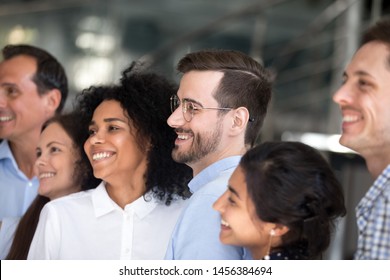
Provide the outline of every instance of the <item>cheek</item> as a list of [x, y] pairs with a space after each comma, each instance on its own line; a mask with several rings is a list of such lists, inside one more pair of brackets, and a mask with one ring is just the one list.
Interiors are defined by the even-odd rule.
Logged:
[[83, 146], [85, 154], [87, 155], [88, 159], [90, 159], [89, 151], [90, 147], [89, 139], [87, 139], [84, 144]]

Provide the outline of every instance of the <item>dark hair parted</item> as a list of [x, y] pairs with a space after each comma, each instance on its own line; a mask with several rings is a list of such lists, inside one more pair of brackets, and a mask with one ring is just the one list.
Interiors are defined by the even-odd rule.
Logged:
[[56, 108], [56, 113], [60, 113], [64, 106], [67, 98], [68, 92], [68, 84], [67, 77], [65, 71], [63, 67], [56, 58], [46, 51], [40, 48], [29, 45], [22, 44], [18, 45], [7, 45], [3, 48], [2, 53], [4, 60], [7, 60], [17, 56], [24, 55], [32, 57], [36, 59], [37, 69], [35, 74], [33, 80], [37, 86], [38, 94], [43, 95], [48, 91], [54, 89], [58, 89], [61, 94], [61, 101], [57, 109]]
[[[247, 127], [245, 137], [245, 145], [253, 146], [256, 142], [266, 115], [268, 106], [272, 93], [272, 80], [271, 73], [255, 60], [242, 52], [231, 50], [202, 50], [202, 51], [190, 53], [183, 57], [179, 62], [177, 68], [182, 73], [186, 73], [192, 71], [219, 71], [224, 74], [217, 89], [214, 97], [220, 107], [234, 108], [243, 107], [248, 109], [250, 116], [250, 120]], [[227, 112], [220, 112], [221, 115]]]
[[171, 152], [174, 146], [175, 132], [167, 125], [167, 119], [170, 114], [170, 96], [176, 93], [177, 87], [162, 76], [152, 73], [140, 71], [135, 71], [134, 65], [132, 65], [123, 72], [119, 86], [108, 86], [92, 87], [85, 90], [77, 96], [77, 110], [83, 113], [84, 117], [90, 121], [97, 106], [105, 100], [114, 100], [119, 102], [124, 111], [125, 115], [129, 118], [136, 131], [135, 138], [140, 149], [147, 152], [147, 170], [145, 175], [146, 192], [152, 191], [157, 198], [169, 205], [176, 195], [186, 198], [190, 195], [187, 185], [192, 176], [192, 170], [187, 166], [183, 164], [177, 163], [171, 158]]
[[320, 258], [329, 245], [336, 218], [346, 215], [342, 187], [329, 165], [319, 152], [307, 145], [297, 142], [266, 142], [248, 151], [242, 158], [240, 163], [245, 175], [249, 196], [254, 203], [258, 218], [265, 222], [278, 223], [286, 226], [290, 229], [282, 238], [283, 244], [279, 247], [287, 248], [306, 248], [307, 259], [316, 259]]
[[[51, 124], [56, 123], [60, 125], [71, 139], [73, 144], [74, 149], [78, 155], [78, 159], [74, 167], [73, 180], [74, 185], [80, 186], [81, 190], [85, 190], [97, 187], [101, 180], [97, 179], [93, 176], [92, 168], [83, 148], [84, 143], [88, 136], [87, 130], [84, 128], [87, 126], [82, 120], [77, 112], [54, 116], [45, 122], [42, 128], [42, 132]], [[45, 204], [51, 200], [43, 195], [38, 195], [22, 217], [15, 232], [15, 235], [9, 252], [6, 259], [11, 260], [23, 260], [27, 259], [28, 252], [38, 223], [41, 211]]]

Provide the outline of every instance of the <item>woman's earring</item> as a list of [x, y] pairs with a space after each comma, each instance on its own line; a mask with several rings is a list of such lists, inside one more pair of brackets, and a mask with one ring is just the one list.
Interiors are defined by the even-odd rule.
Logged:
[[273, 228], [270, 232], [270, 236], [269, 241], [267, 253], [264, 257], [264, 260], [270, 260], [270, 256], [269, 256], [271, 248], [271, 244], [272, 238], [275, 234], [275, 230]]

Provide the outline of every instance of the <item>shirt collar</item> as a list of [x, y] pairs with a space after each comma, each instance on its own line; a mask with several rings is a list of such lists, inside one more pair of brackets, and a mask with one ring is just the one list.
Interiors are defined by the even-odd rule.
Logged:
[[109, 196], [105, 187], [105, 183], [101, 182], [97, 188], [93, 191], [92, 196], [92, 202], [96, 217], [99, 217], [109, 213], [115, 210], [123, 211], [127, 212], [133, 210], [136, 215], [141, 219], [148, 215], [159, 203], [164, 203], [158, 201], [153, 197], [152, 192], [150, 192], [138, 198], [138, 199], [127, 205], [126, 205], [124, 210], [117, 205]]
[[152, 212], [159, 203], [163, 204], [162, 200], [161, 202], [159, 201], [154, 197], [152, 192], [149, 192], [144, 195], [138, 198], [138, 199], [131, 203], [125, 206], [125, 211], [133, 210], [136, 215], [141, 219], [142, 219], [147, 216], [150, 212]]
[[[7, 140], [3, 139], [1, 143], [0, 144], [0, 160], [4, 160], [9, 159], [12, 163], [12, 164], [15, 169], [15, 170], [19, 170], [19, 168], [14, 157], [10, 148], [9, 143]], [[23, 175], [25, 176], [24, 173]]]
[[0, 159], [4, 159], [8, 158], [12, 159], [13, 158], [11, 150], [9, 146], [9, 144], [7, 140], [3, 139], [1, 143], [0, 144]]
[[220, 174], [222, 172], [229, 169], [234, 168], [238, 165], [241, 158], [241, 156], [230, 156], [232, 157], [225, 158], [214, 163], [210, 165], [204, 169], [189, 182], [189, 187], [192, 193], [196, 192], [198, 190], [204, 185], [218, 177]]

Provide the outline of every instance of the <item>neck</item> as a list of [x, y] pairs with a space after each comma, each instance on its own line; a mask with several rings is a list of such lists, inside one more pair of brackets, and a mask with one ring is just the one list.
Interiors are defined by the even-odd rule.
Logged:
[[126, 186], [122, 187], [114, 186], [108, 183], [106, 183], [106, 189], [111, 199], [119, 206], [124, 210], [125, 206], [133, 202], [143, 195], [145, 192], [145, 187], [142, 188], [130, 186]]
[[374, 154], [371, 150], [370, 153], [361, 153], [362, 157], [364, 158], [366, 162], [367, 168], [369, 172], [373, 178], [377, 178], [390, 163], [390, 153], [386, 152], [386, 150], [384, 149], [380, 149], [382, 150], [375, 153]]
[[251, 255], [254, 260], [260, 260], [264, 258], [268, 253], [268, 245], [266, 246], [262, 245], [261, 247], [260, 245], [258, 246], [248, 247], [249, 252], [250, 250]]
[[229, 157], [236, 156], [241, 156], [247, 151], [245, 147], [243, 147], [239, 149], [227, 149], [218, 153], [219, 152], [216, 152], [212, 154], [210, 154], [203, 158], [195, 162], [186, 164], [193, 170], [193, 175], [194, 177], [209, 166], [219, 161]]
[[146, 190], [146, 181], [144, 175], [146, 172], [146, 162], [143, 162], [139, 167], [131, 172], [126, 171], [125, 174], [117, 173], [112, 176], [106, 180], [106, 187], [108, 194], [112, 200], [116, 203], [123, 209], [127, 205], [136, 200], [140, 197], [145, 194]]
[[39, 134], [35, 137], [30, 137], [29, 139], [25, 139], [21, 141], [10, 141], [9, 143], [11, 151], [14, 157], [19, 169], [30, 179], [34, 177], [34, 166], [36, 159], [36, 149], [38, 141]]

